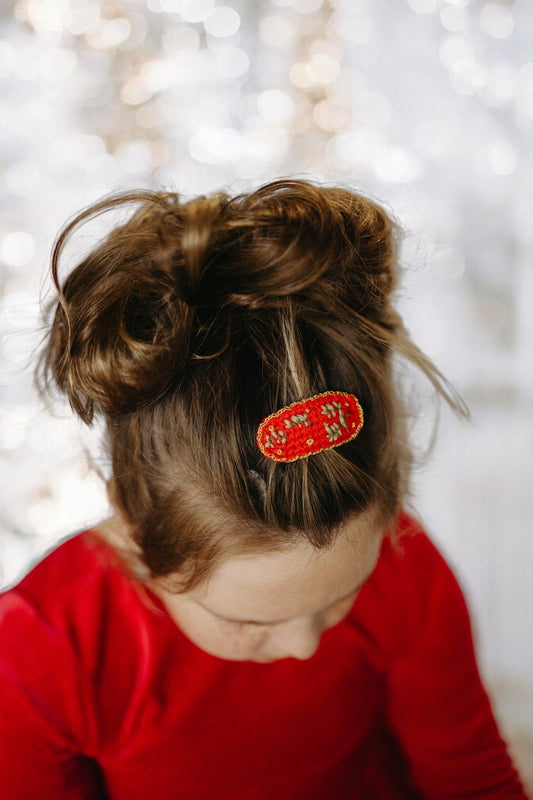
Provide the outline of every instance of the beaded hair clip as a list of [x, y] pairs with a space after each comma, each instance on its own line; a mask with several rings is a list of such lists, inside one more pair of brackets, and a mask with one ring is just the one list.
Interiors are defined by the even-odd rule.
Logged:
[[330, 391], [296, 402], [269, 415], [259, 425], [257, 433], [257, 444], [264, 456], [278, 462], [291, 462], [341, 445], [355, 438], [363, 426], [364, 418], [362, 409], [357, 399], [352, 393]]

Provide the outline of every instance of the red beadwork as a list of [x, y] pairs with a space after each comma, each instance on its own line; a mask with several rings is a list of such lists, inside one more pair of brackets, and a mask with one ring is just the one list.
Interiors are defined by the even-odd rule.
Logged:
[[271, 460], [282, 462], [288, 462], [313, 455], [324, 450], [339, 446], [355, 438], [363, 426], [364, 417], [360, 404], [354, 395], [343, 392], [327, 392], [294, 403], [275, 412], [264, 419], [257, 430], [257, 443], [262, 453]]

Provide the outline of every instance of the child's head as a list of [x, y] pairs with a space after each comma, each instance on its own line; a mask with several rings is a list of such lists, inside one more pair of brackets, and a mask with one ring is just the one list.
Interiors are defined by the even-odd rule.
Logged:
[[[65, 228], [54, 249], [52, 272], [61, 295], [43, 362], [44, 374], [66, 392], [74, 409], [89, 424], [97, 412], [106, 418], [113, 469], [110, 491], [113, 503], [126, 522], [152, 576], [180, 575], [182, 589], [192, 589], [229, 558], [278, 553], [288, 546], [310, 545], [318, 551], [335, 545], [336, 535], [365, 512], [374, 514], [379, 531], [392, 522], [405, 495], [411, 458], [405, 434], [405, 410], [393, 380], [392, 361], [396, 353], [416, 363], [448, 400], [438, 372], [409, 339], [390, 299], [396, 282], [398, 227], [378, 204], [343, 188], [330, 188], [299, 180], [277, 180], [249, 193], [231, 197], [222, 192], [183, 203], [176, 194], [141, 192], [112, 197], [81, 213]], [[364, 411], [364, 425], [356, 438], [342, 446], [285, 464], [267, 459], [256, 445], [257, 427], [266, 416], [293, 402], [332, 390], [353, 393]], [[97, 214], [138, 204], [131, 217], [114, 230], [59, 285], [58, 264], [64, 244], [78, 225]]]

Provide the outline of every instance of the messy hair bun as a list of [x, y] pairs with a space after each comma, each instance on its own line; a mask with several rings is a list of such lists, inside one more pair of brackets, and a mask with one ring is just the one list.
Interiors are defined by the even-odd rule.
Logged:
[[[117, 194], [78, 214], [64, 229], [55, 245], [52, 257], [52, 272], [59, 296], [46, 363], [60, 389], [66, 392], [76, 412], [89, 423], [96, 408], [110, 414], [127, 413], [162, 396], [187, 358], [201, 356], [208, 341], [221, 336], [216, 316], [229, 314], [233, 305], [242, 309], [280, 308], [292, 298], [316, 310], [341, 313], [344, 305], [360, 311], [360, 324], [391, 324], [388, 301], [396, 280], [392, 222], [379, 207], [342, 189], [321, 189], [296, 181], [281, 181], [276, 185], [266, 185], [250, 196], [242, 195], [232, 199], [222, 193], [181, 204], [177, 195], [151, 192]], [[59, 286], [59, 263], [66, 241], [79, 226], [99, 214], [135, 203], [141, 208], [124, 224], [116, 228]], [[201, 353], [194, 353], [194, 344], [200, 344]]]
[[[85, 422], [91, 422], [96, 410], [113, 415], [130, 412], [136, 408], [157, 399], [167, 388], [187, 355], [195, 316], [191, 303], [205, 241], [205, 225], [195, 225], [194, 215], [179, 206], [175, 195], [145, 192], [120, 194], [107, 199], [77, 215], [64, 229], [56, 242], [52, 256], [52, 273], [59, 296], [41, 375], [51, 376], [61, 390], [67, 394], [74, 409]], [[65, 244], [77, 228], [91, 218], [111, 210], [131, 204], [141, 204], [139, 208], [127, 222], [114, 230], [73, 271], [60, 287], [59, 276], [60, 260]], [[203, 223], [210, 210], [216, 211], [218, 202], [205, 203]], [[186, 225], [188, 215], [192, 224]]]
[[[450, 404], [459, 407], [441, 375], [410, 340], [390, 299], [396, 284], [399, 227], [378, 203], [345, 188], [314, 185], [309, 181], [282, 179], [233, 197], [223, 192], [184, 201], [176, 194], [157, 192], [125, 193], [108, 198], [77, 215], [60, 234], [52, 254], [52, 274], [60, 296], [40, 372], [43, 383], [55, 382], [84, 421], [90, 423], [97, 412], [107, 419], [114, 470], [113, 498], [134, 531], [145, 561], [154, 574], [168, 574], [189, 565], [189, 585], [211, 569], [217, 558], [231, 546], [244, 549], [248, 527], [253, 547], [279, 546], [280, 536], [304, 535], [318, 547], [326, 545], [348, 515], [376, 506], [384, 519], [392, 519], [405, 494], [410, 460], [404, 425], [406, 411], [392, 379], [392, 358], [396, 353], [416, 363]], [[255, 434], [261, 419], [286, 404], [332, 389], [356, 393], [365, 411], [365, 424], [357, 439], [341, 447], [288, 465], [267, 461], [256, 447]], [[133, 216], [116, 228], [60, 284], [59, 264], [66, 241], [80, 225], [98, 214], [135, 205]], [[236, 519], [245, 520], [238, 537], [214, 533]]]

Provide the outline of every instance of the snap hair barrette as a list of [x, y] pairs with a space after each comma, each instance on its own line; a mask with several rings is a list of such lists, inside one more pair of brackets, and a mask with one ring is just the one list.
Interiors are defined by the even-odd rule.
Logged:
[[329, 391], [293, 403], [267, 416], [260, 424], [257, 431], [257, 444], [264, 456], [278, 462], [289, 462], [304, 458], [341, 445], [355, 438], [363, 426], [364, 418], [363, 411], [357, 399], [353, 394], [337, 391]]

